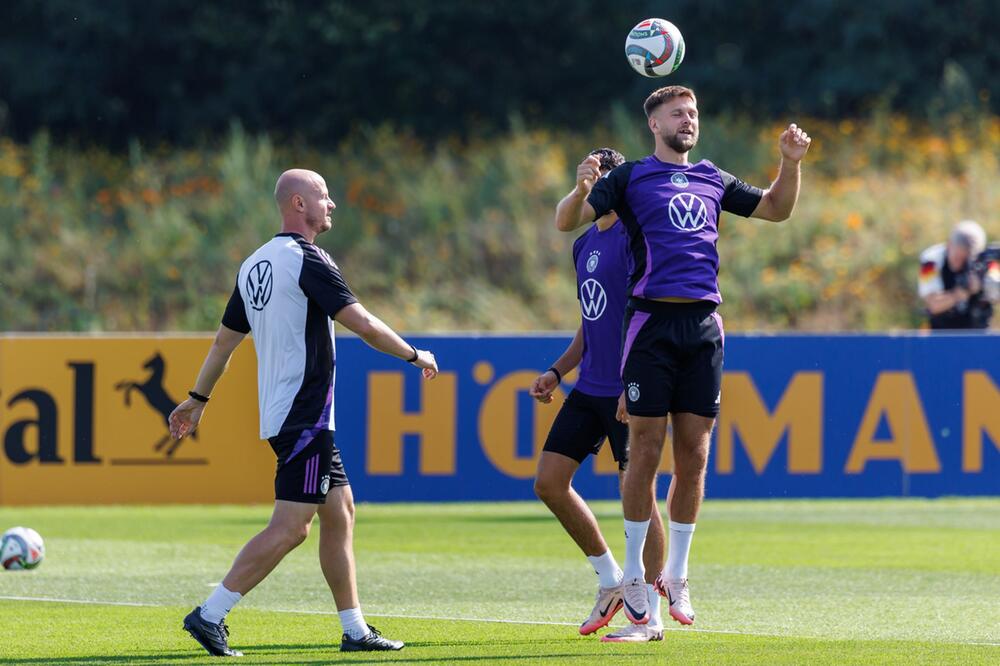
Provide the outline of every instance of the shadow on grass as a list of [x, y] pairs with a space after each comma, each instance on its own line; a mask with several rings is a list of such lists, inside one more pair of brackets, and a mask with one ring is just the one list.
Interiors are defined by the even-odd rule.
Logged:
[[[492, 662], [499, 660], [509, 661], [520, 660], [532, 663], [547, 659], [553, 659], [563, 663], [578, 659], [593, 662], [596, 657], [592, 654], [568, 653], [556, 653], [521, 655], [501, 654], [470, 656], [447, 656], [407, 657], [401, 653], [397, 656], [389, 656], [367, 659], [358, 657], [357, 653], [351, 653], [347, 655], [336, 654], [339, 656], [317, 661], [311, 661], [293, 662], [299, 664], [379, 664], [390, 663], [394, 664], [443, 663], [457, 663], [483, 661]], [[257, 661], [256, 664], [265, 664], [269, 666], [284, 666], [290, 662], [284, 661]]]
[[[356, 653], [341, 653], [337, 648], [326, 645], [287, 645], [283, 646], [271, 646], [273, 650], [265, 649], [261, 646], [247, 649], [244, 654], [255, 664], [263, 664], [269, 666], [283, 666], [287, 664], [317, 665], [321, 664], [430, 663], [450, 663], [504, 660], [522, 660], [531, 661], [555, 659], [564, 664], [567, 660], [584, 659], [593, 660], [594, 655], [577, 653], [556, 653], [515, 655], [507, 653], [470, 656], [422, 656], [406, 651], [371, 655]], [[146, 664], [172, 663], [185, 664], [199, 659], [215, 660], [203, 653], [179, 652], [166, 652], [151, 654], [111, 655], [92, 655], [69, 657], [48, 657], [12, 659], [3, 663], [14, 665], [39, 664]], [[302, 659], [282, 659], [280, 655], [287, 655], [297, 651], [315, 653], [315, 657], [303, 655]], [[439, 647], [452, 645], [448, 643], [427, 643], [426, 647]], [[469, 644], [455, 643], [457, 647]], [[275, 659], [269, 662], [268, 657]]]
[[[496, 644], [504, 647], [503, 653], [466, 656], [421, 655], [422, 650], [448, 647], [489, 649], [490, 642], [474, 641], [415, 641], [407, 643], [407, 649], [399, 652], [373, 654], [341, 653], [336, 644], [326, 643], [292, 644], [261, 644], [244, 647], [235, 644], [234, 649], [239, 649], [256, 664], [275, 666], [292, 663], [311, 665], [315, 664], [426, 663], [492, 661], [497, 659], [512, 660], [536, 660], [555, 659], [559, 660], [592, 659], [594, 655], [566, 652], [521, 654], [509, 654], [512, 646], [544, 645], [551, 648], [560, 643], [567, 644], [579, 642], [576, 638], [552, 639], [497, 640]], [[14, 665], [43, 664], [126, 664], [188, 663], [197, 659], [213, 659], [202, 652], [193, 650], [186, 652], [154, 652], [129, 654], [15, 658], [3, 663]], [[296, 654], [300, 659], [286, 659]]]
[[194, 655], [189, 652], [164, 652], [162, 653], [118, 655], [93, 655], [66, 657], [11, 658], [3, 663], [7, 664], [89, 664], [112, 663], [153, 663], [171, 661], [191, 660]]
[[[406, 649], [449, 647], [459, 647], [488, 646], [492, 644], [507, 646], [551, 645], [561, 643], [569, 644], [586, 642], [590, 639], [582, 637], [560, 638], [519, 639], [499, 638], [492, 640], [479, 638], [465, 641], [406, 641]], [[246, 650], [257, 652], [286, 652], [310, 650], [317, 651], [328, 650], [339, 651], [339, 644], [325, 643], [327, 644], [257, 644], [247, 647]], [[235, 649], [243, 649], [238, 646], [234, 646]]]

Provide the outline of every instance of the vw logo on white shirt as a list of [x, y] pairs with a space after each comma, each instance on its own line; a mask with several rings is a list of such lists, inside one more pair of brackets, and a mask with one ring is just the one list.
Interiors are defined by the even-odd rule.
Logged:
[[594, 321], [600, 318], [605, 310], [607, 305], [607, 297], [605, 291], [601, 285], [597, 280], [591, 278], [582, 283], [580, 289], [580, 297], [582, 316], [589, 321]]
[[247, 297], [250, 304], [253, 309], [259, 311], [265, 307], [269, 301], [272, 293], [272, 288], [273, 280], [271, 263], [267, 260], [263, 260], [254, 265], [248, 272], [246, 280]]
[[668, 206], [668, 212], [671, 223], [678, 229], [684, 231], [696, 231], [704, 227], [708, 220], [708, 209], [704, 201], [697, 195], [687, 192], [675, 194], [670, 200]]

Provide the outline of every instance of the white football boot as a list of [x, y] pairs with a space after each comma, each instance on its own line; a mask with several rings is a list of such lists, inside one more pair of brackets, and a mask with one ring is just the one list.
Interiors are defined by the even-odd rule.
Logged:
[[622, 585], [624, 610], [626, 616], [632, 624], [645, 625], [650, 621], [650, 612], [647, 594], [647, 588], [645, 583], [641, 578], [637, 578], [626, 582]]
[[669, 613], [672, 618], [683, 625], [690, 625], [694, 623], [695, 613], [690, 601], [688, 579], [676, 579], [678, 580], [664, 579], [662, 572], [657, 578], [654, 585], [658, 593], [669, 600]]
[[588, 635], [608, 625], [616, 614], [623, 606], [621, 586], [607, 587], [599, 587], [597, 592], [594, 607], [590, 615], [582, 624], [579, 629], [580, 635]]

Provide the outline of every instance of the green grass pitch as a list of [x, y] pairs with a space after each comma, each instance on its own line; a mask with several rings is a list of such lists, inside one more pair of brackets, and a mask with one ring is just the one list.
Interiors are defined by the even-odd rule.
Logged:
[[[231, 644], [246, 653], [240, 664], [410, 663], [588, 664], [627, 654], [631, 663], [763, 664], [1000, 664], [1000, 499], [850, 501], [707, 501], [699, 521], [692, 554], [692, 596], [699, 618], [693, 629], [670, 622], [663, 643], [616, 645], [577, 635], [576, 627], [589, 611], [596, 583], [592, 569], [540, 503], [359, 505], [356, 539], [362, 607], [369, 622], [409, 645], [400, 653], [339, 654], [339, 623], [316, 560], [316, 532], [230, 614]], [[221, 579], [241, 544], [266, 523], [270, 507], [218, 507], [0, 508], [0, 529], [19, 524], [36, 528], [46, 540], [47, 560], [34, 572], [0, 572], [0, 664], [171, 664], [214, 663], [181, 628], [181, 618]], [[620, 505], [612, 501], [593, 505], [618, 560], [624, 557]]]

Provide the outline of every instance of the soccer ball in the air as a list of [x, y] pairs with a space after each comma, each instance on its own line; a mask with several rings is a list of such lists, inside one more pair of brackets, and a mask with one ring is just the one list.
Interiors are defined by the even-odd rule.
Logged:
[[670, 74], [678, 68], [684, 57], [684, 40], [678, 28], [668, 21], [657, 18], [648, 18], [633, 27], [626, 38], [625, 51], [628, 62], [636, 72], [648, 77], [662, 77]]
[[22, 527], [15, 527], [6, 531], [0, 540], [0, 561], [5, 569], [11, 570], [24, 569], [32, 569], [38, 566], [44, 558], [45, 550], [42, 538], [34, 529]]

